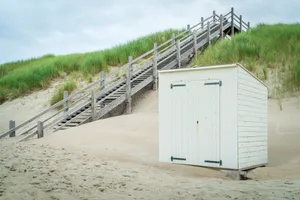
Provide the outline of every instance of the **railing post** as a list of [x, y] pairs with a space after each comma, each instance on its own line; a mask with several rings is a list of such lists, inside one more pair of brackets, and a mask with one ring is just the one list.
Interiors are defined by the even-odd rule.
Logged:
[[223, 28], [223, 24], [224, 18], [222, 14], [220, 16], [220, 35], [222, 40], [224, 37]]
[[153, 90], [156, 90], [157, 88], [157, 43], [154, 43], [154, 47], [153, 62]]
[[[16, 128], [15, 127], [15, 121], [14, 120], [10, 120], [9, 123], [9, 130]], [[14, 131], [10, 133], [9, 136], [10, 137], [15, 137], [15, 131]]]
[[105, 81], [105, 75], [103, 71], [101, 71], [100, 74], [100, 90], [104, 89]]
[[240, 32], [242, 32], [242, 27], [243, 29], [242, 24], [242, 15], [240, 15]]
[[[67, 112], [68, 110], [68, 101], [67, 99], [64, 103], [64, 112]], [[63, 98], [64, 100], [68, 98], [68, 91], [64, 91], [63, 94]]]
[[197, 51], [197, 40], [196, 36], [197, 38], [196, 34], [196, 30], [194, 30], [193, 33], [193, 39], [194, 49], [194, 53], [196, 57]]
[[180, 42], [181, 41], [177, 40], [176, 47], [177, 52], [177, 56], [178, 68], [181, 68], [181, 62], [180, 47]]
[[216, 13], [217, 12], [213, 11], [213, 22], [216, 22]]
[[201, 29], [205, 28], [204, 27], [204, 19], [205, 18], [201, 17]]
[[[102, 91], [105, 87], [105, 75], [103, 71], [101, 71], [100, 74], [100, 97], [102, 95]], [[100, 113], [99, 113], [101, 116], [101, 108], [105, 107], [104, 106], [104, 103], [102, 103], [104, 102], [100, 103]]]
[[188, 23], [187, 28], [188, 35], [190, 35], [191, 31], [190, 33], [190, 23], [189, 25]]
[[37, 124], [37, 128], [38, 132], [37, 130], [38, 138], [40, 138], [44, 137], [44, 133], [43, 122], [42, 121], [38, 121]]
[[129, 56], [128, 71], [127, 69], [126, 78], [126, 96], [127, 100], [126, 109], [127, 114], [130, 114], [131, 112], [131, 76], [132, 60], [132, 56]]
[[210, 45], [211, 44], [210, 37], [210, 24], [211, 23], [207, 22], [207, 36], [208, 44]]
[[91, 95], [91, 115], [92, 121], [95, 121], [96, 119], [96, 101], [95, 92], [96, 91], [92, 90]]
[[232, 6], [231, 11], [231, 36], [235, 35], [234, 34], [234, 9]]
[[173, 32], [172, 37], [172, 45], [175, 46], [175, 34]]
[[248, 22], [248, 30], [250, 27], [250, 22]]

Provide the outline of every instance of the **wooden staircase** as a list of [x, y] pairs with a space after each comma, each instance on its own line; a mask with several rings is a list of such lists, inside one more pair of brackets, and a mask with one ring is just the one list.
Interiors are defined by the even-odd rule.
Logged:
[[[154, 43], [154, 49], [139, 57], [132, 60], [131, 56], [128, 63], [117, 70], [105, 76], [81, 90], [73, 94], [30, 119], [16, 127], [12, 128], [8, 131], [0, 135], [0, 139], [17, 131], [23, 136], [20, 141], [25, 140], [41, 132], [40, 127], [44, 130], [54, 131], [63, 130], [78, 126], [85, 123], [103, 118], [111, 111], [120, 105], [126, 103], [127, 113], [131, 113], [131, 98], [147, 86], [152, 85], [155, 90], [157, 83], [157, 70], [162, 70], [176, 68], [180, 68], [182, 64], [193, 57], [197, 52], [197, 50], [206, 48], [214, 40], [219, 39], [223, 39], [224, 35], [245, 31], [249, 28], [249, 25], [242, 21], [241, 18], [235, 15], [233, 9], [228, 14], [220, 16], [214, 13], [212, 16], [204, 20], [192, 27], [173, 37], [166, 42], [158, 46]], [[54, 114], [48, 115], [46, 114], [56, 109], [57, 110]], [[135, 63], [137, 67], [132, 67]]]

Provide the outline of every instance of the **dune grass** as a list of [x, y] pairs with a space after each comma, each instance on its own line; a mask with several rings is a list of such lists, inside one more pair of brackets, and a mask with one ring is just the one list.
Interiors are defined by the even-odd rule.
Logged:
[[117, 45], [111, 48], [89, 53], [79, 54], [73, 54], [62, 56], [55, 56], [50, 53], [39, 58], [34, 58], [26, 60], [8, 63], [0, 65], [0, 104], [7, 100], [16, 98], [29, 93], [37, 89], [46, 88], [49, 86], [50, 82], [56, 78], [68, 76], [73, 72], [80, 72], [83, 76], [88, 77], [88, 81], [92, 81], [90, 77], [101, 71], [107, 71], [109, 66], [118, 66], [126, 64], [130, 55], [134, 58], [145, 53], [153, 48], [153, 44], [156, 42], [160, 44], [171, 38], [173, 33], [178, 34], [181, 30], [169, 29], [164, 31], [153, 33], [136, 39], [123, 44]]
[[299, 89], [300, 85], [300, 24], [279, 24], [271, 25], [261, 24], [247, 32], [236, 35], [230, 40], [222, 40], [211, 46], [201, 55], [197, 56], [198, 57], [192, 61], [192, 66], [210, 65], [218, 64], [233, 63], [238, 62], [244, 65], [248, 69], [258, 76], [259, 79], [266, 80], [268, 77], [268, 70], [279, 72], [282, 83], [285, 89], [290, 90]]
[[50, 105], [53, 105], [58, 102], [62, 100], [63, 98], [63, 93], [64, 91], [68, 91], [69, 96], [77, 87], [77, 85], [75, 81], [73, 80], [69, 80], [66, 82], [62, 84], [64, 85], [62, 85], [55, 90], [50, 100]]

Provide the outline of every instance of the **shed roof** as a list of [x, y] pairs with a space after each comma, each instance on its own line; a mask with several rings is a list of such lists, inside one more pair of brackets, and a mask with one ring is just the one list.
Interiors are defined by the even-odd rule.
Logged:
[[185, 71], [191, 71], [204, 70], [211, 69], [228, 68], [240, 67], [242, 68], [248, 73], [261, 83], [263, 85], [268, 88], [268, 86], [258, 78], [251, 72], [245, 68], [242, 64], [238, 63], [233, 63], [231, 64], [215, 65], [205, 66], [201, 66], [189, 68], [174, 69], [166, 70], [158, 70], [158, 73], [177, 73]]

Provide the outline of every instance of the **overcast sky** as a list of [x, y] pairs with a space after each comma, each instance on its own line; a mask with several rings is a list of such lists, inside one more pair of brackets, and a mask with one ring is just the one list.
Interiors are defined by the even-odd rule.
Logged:
[[193, 25], [199, 22], [202, 16], [205, 18], [210, 16], [215, 9], [218, 14], [224, 14], [230, 11], [231, 7], [235, 7], [235, 13], [238, 15], [242, 14], [245, 21], [250, 21], [251, 26], [261, 22], [268, 23], [275, 23], [282, 22], [287, 23], [300, 22], [300, 0], [171, 0], [80, 0], [0, 0], [0, 63], [34, 57], [38, 57], [50, 53], [57, 55], [72, 53], [78, 53], [98, 50], [110, 47], [116, 44], [122, 43], [140, 36], [169, 28], [182, 28], [189, 24]]

